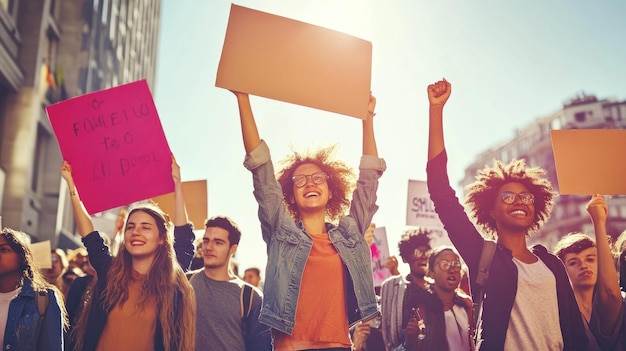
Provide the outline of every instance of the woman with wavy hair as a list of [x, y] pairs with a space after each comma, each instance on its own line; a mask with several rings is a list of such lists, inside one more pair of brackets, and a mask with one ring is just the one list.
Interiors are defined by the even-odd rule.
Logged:
[[[34, 261], [33, 254], [29, 247], [30, 241], [25, 233], [5, 227], [0, 234], [0, 334], [2, 338], [1, 346], [3, 350], [11, 350], [34, 351], [43, 350], [60, 351], [64, 349], [63, 335], [68, 323], [66, 314], [60, 291], [53, 285], [47, 282]], [[39, 310], [40, 306], [44, 306], [46, 310]]]
[[374, 97], [370, 96], [367, 118], [363, 122], [363, 155], [361, 159], [359, 176], [351, 200], [349, 196], [354, 184], [353, 170], [343, 162], [332, 159], [333, 148], [323, 148], [309, 154], [293, 154], [283, 162], [281, 170], [276, 177], [267, 144], [260, 139], [247, 93], [234, 92], [238, 102], [244, 147], [246, 152], [245, 167], [251, 171], [263, 238], [267, 245], [268, 257], [263, 305], [259, 320], [273, 329], [274, 349], [278, 351], [318, 349], [337, 350], [350, 350], [351, 344], [348, 334], [348, 326], [360, 320], [367, 320], [379, 315], [372, 279], [370, 250], [364, 236], [378, 207], [375, 202], [378, 181], [386, 167], [384, 160], [379, 158], [373, 131]]
[[[74, 184], [70, 165], [64, 161], [61, 172], [68, 185], [78, 231], [89, 253], [90, 262], [97, 272], [97, 282], [89, 300], [74, 330], [73, 340], [75, 344], [74, 349], [82, 351], [101, 350], [149, 350], [182, 351], [195, 349], [195, 296], [182, 268], [188, 269], [194, 254], [193, 235], [184, 237], [172, 236], [170, 219], [158, 206], [151, 204], [142, 204], [130, 209], [124, 225], [123, 242], [114, 258], [99, 232], [94, 231], [93, 224], [79, 197]], [[172, 173], [175, 185], [175, 205], [174, 224], [178, 226], [188, 225], [182, 199], [182, 184], [180, 178], [180, 169], [173, 158]]]

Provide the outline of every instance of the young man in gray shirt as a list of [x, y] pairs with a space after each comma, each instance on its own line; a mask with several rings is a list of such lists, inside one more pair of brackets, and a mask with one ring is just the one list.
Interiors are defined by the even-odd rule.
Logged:
[[262, 293], [257, 289], [246, 283], [229, 270], [231, 257], [235, 254], [241, 235], [240, 231], [237, 226], [230, 218], [221, 216], [211, 218], [205, 223], [205, 231], [202, 241], [202, 255], [204, 263], [204, 268], [191, 273], [190, 281], [195, 291], [197, 308], [196, 339], [196, 350], [209, 351], [213, 350], [220, 351], [226, 350], [239, 351], [272, 351], [270, 328], [262, 324], [258, 320], [262, 299]]

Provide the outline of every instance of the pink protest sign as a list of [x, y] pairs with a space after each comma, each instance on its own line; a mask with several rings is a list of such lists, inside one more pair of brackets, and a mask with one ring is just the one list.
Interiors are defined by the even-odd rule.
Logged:
[[93, 214], [174, 191], [174, 187], [171, 174], [171, 153], [152, 96], [145, 80], [135, 82], [104, 90], [87, 94], [48, 106], [46, 110], [60, 146], [64, 159], [70, 163], [77, 189], [88, 212]]

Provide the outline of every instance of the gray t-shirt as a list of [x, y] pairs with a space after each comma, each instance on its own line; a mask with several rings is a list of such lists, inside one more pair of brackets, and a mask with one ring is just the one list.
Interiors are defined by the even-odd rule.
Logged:
[[[240, 297], [242, 286], [247, 283], [238, 278], [227, 281], [218, 281], [208, 278], [202, 270], [193, 275], [190, 280], [196, 295], [196, 351], [221, 351], [225, 350], [234, 351], [246, 351], [246, 342], [243, 334], [244, 322], [242, 318]], [[269, 328], [259, 323], [258, 318], [262, 300], [260, 292], [255, 288], [252, 300], [252, 308], [248, 320], [247, 336], [249, 343], [254, 345], [253, 349], [264, 350], [271, 346], [271, 340]]]

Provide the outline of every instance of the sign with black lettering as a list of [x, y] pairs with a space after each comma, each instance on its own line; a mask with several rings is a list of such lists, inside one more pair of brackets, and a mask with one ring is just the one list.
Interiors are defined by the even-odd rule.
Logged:
[[70, 163], [75, 184], [87, 211], [93, 214], [174, 191], [171, 169], [171, 153], [149, 88], [145, 80], [135, 82], [104, 90], [87, 94], [48, 106], [46, 110], [60, 147], [64, 159]]

